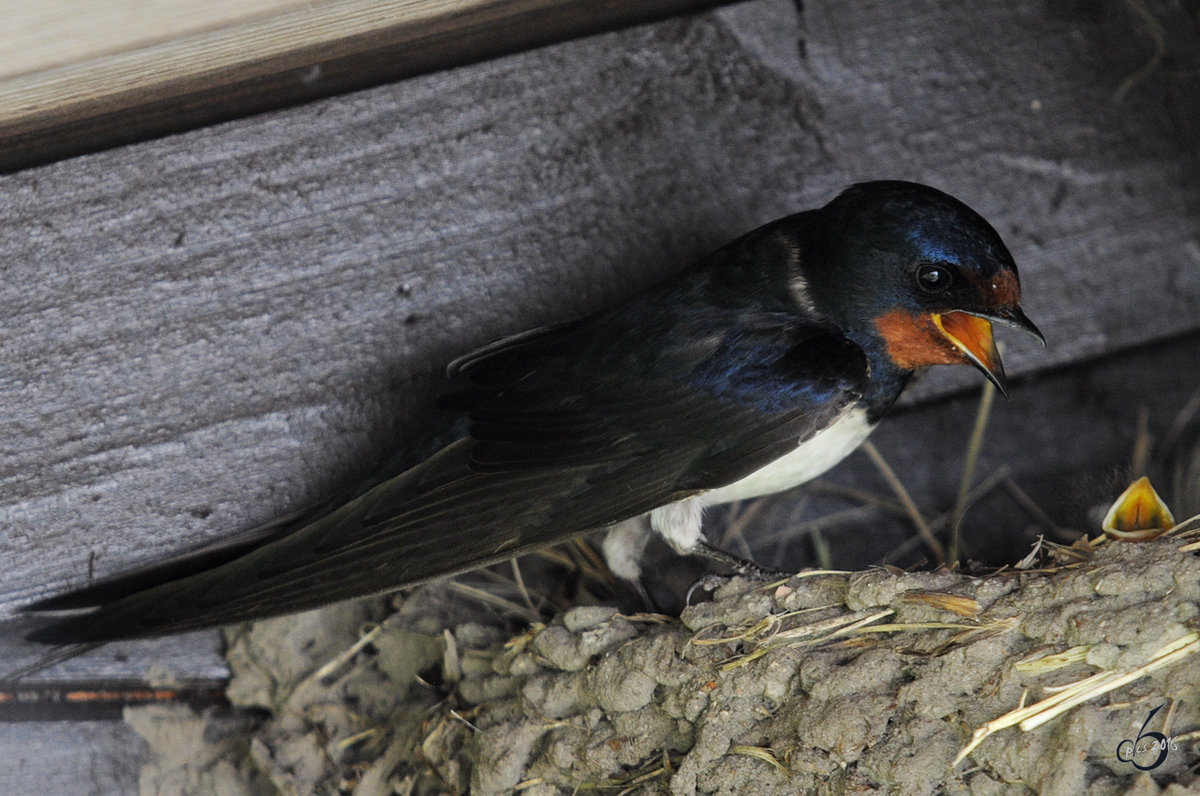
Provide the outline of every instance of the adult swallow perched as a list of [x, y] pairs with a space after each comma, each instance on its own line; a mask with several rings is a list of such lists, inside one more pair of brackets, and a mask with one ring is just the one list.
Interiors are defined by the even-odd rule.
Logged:
[[347, 500], [330, 504], [226, 548], [206, 551], [41, 602], [31, 610], [90, 609], [39, 629], [30, 638], [47, 642], [90, 642], [171, 633], [291, 612], [461, 572], [649, 513], [652, 526], [682, 551], [700, 547], [703, 506], [775, 492], [814, 478], [855, 449], [895, 401], [914, 371], [936, 364], [973, 364], [1004, 391], [1004, 371], [993, 340], [992, 322], [1010, 324], [1042, 337], [1020, 309], [1017, 268], [998, 234], [984, 219], [955, 198], [920, 184], [891, 181], [856, 184], [822, 208], [783, 218], [737, 239], [687, 270], [606, 311], [559, 326], [538, 329], [490, 344], [451, 363], [439, 404], [465, 419], [465, 434], [426, 459]]

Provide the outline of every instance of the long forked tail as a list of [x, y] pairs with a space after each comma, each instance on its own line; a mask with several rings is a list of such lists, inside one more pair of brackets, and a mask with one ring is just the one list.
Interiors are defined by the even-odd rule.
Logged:
[[[312, 515], [312, 511], [307, 510], [282, 517], [231, 538], [187, 552], [158, 563], [101, 580], [93, 584], [39, 601], [23, 608], [25, 615], [91, 609], [110, 604], [132, 595], [198, 573], [210, 570], [237, 559], [284, 535], [298, 522], [303, 521]], [[88, 613], [76, 617], [56, 618], [24, 635], [27, 640], [61, 647], [34, 664], [13, 674], [26, 676], [86, 652], [102, 644], [106, 639], [90, 639], [86, 630]]]

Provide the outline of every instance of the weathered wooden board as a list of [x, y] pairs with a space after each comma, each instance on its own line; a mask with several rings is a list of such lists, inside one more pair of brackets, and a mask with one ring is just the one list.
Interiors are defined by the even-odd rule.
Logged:
[[[1028, 309], [1053, 343], [1047, 352], [1013, 340], [1009, 371], [1023, 375], [1200, 327], [1200, 221], [1196, 193], [1198, 97], [1181, 78], [1159, 72], [1133, 86], [1119, 105], [1113, 94], [1154, 52], [1120, 6], [1083, 19], [1055, 15], [1039, 2], [966, 9], [950, 2], [900, 9], [892, 4], [761, 2], [588, 39], [0, 177], [0, 261], [3, 265], [0, 467], [0, 599], [5, 609], [245, 527], [318, 498], [412, 436], [446, 360], [501, 334], [605, 305], [759, 222], [825, 201], [847, 182], [880, 176], [922, 179], [958, 194], [996, 222], [1022, 265]], [[932, 375], [919, 389], [927, 397], [977, 380], [964, 373]]]
[[50, 793], [77, 796], [84, 794], [104, 794], [108, 796], [137, 793], [142, 742], [132, 728], [117, 722], [104, 722], [0, 724], [0, 748], [5, 751], [0, 757], [0, 784], [9, 794], [31, 794]]
[[0, 172], [8, 171], [436, 70], [579, 36], [711, 7], [717, 0], [611, 0], [583, 3], [558, 0], [259, 0], [190, 4], [156, 0], [101, 4], [79, 0], [53, 0], [6, 9], [0, 28]]

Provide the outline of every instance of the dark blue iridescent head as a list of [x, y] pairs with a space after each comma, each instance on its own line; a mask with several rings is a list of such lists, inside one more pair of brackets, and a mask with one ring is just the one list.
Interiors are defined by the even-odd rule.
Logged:
[[924, 185], [899, 180], [855, 184], [817, 212], [820, 222], [803, 259], [801, 276], [811, 299], [833, 322], [867, 347], [885, 350], [893, 363], [907, 370], [935, 364], [973, 363], [1003, 389], [1003, 369], [994, 345], [990, 321], [1002, 321], [1041, 336], [1019, 309], [1020, 285], [1015, 263], [996, 230], [976, 212], [950, 195]]

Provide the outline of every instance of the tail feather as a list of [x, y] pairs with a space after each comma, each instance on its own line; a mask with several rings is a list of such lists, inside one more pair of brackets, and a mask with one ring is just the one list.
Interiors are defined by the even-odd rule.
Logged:
[[[225, 540], [190, 551], [146, 567], [111, 577], [81, 588], [41, 600], [22, 608], [22, 613], [31, 614], [100, 608], [120, 601], [131, 596], [234, 561], [263, 546], [287, 535], [296, 525], [306, 521], [318, 513], [313, 508], [289, 514]], [[26, 634], [24, 638], [39, 643], [70, 646], [75, 651], [65, 655], [63, 659], [71, 657], [108, 640], [95, 632], [95, 610], [74, 617], [56, 618], [49, 623]]]
[[24, 612], [62, 611], [89, 608], [109, 603], [135, 593], [205, 570], [219, 566], [242, 556], [274, 538], [270, 537], [241, 540], [195, 550], [146, 567], [118, 575], [75, 590], [41, 600], [23, 608]]

